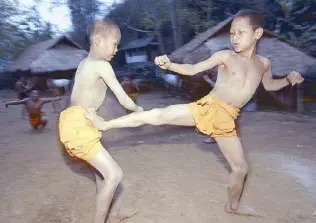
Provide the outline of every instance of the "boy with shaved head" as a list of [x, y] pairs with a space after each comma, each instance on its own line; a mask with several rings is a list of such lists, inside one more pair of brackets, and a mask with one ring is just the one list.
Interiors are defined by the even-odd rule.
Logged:
[[85, 117], [91, 120], [98, 129], [105, 131], [115, 128], [137, 127], [145, 124], [156, 125], [170, 125], [193, 126], [199, 131], [214, 138], [227, 161], [230, 165], [232, 171], [230, 175], [228, 191], [228, 201], [225, 210], [230, 213], [245, 215], [257, 215], [253, 210], [240, 206], [240, 199], [243, 189], [245, 177], [248, 171], [248, 166], [244, 156], [242, 145], [236, 133], [235, 120], [238, 116], [241, 108], [250, 100], [261, 82], [267, 91], [275, 91], [290, 85], [300, 84], [304, 79], [298, 72], [292, 72], [282, 79], [273, 79], [271, 71], [271, 64], [269, 59], [256, 54], [256, 47], [257, 43], [263, 34], [263, 17], [260, 13], [250, 10], [243, 10], [236, 14], [232, 22], [230, 29], [230, 38], [232, 46], [234, 50], [223, 50], [216, 53], [204, 61], [194, 64], [180, 64], [172, 63], [166, 55], [155, 58], [155, 62], [161, 69], [167, 69], [179, 74], [191, 76], [195, 75], [203, 71], [218, 67], [217, 80], [214, 87], [208, 95], [195, 102], [188, 104], [171, 105], [169, 107], [136, 113], [125, 116], [106, 122], [99, 119], [93, 110], [89, 110]]
[[120, 30], [116, 24], [108, 20], [96, 20], [88, 30], [90, 45], [90, 50], [88, 55], [78, 66], [70, 99], [70, 106], [65, 110], [61, 112], [59, 122], [59, 137], [65, 148], [71, 156], [84, 160], [96, 169], [95, 175], [97, 191], [95, 213], [93, 223], [104, 223], [107, 215], [110, 223], [119, 222], [130, 215], [122, 216], [117, 213], [108, 213], [113, 197], [115, 191], [123, 176], [122, 170], [103, 146], [100, 142], [101, 136], [101, 132], [93, 126], [91, 122], [85, 118], [84, 114], [87, 109], [91, 108], [97, 111], [103, 103], [108, 87], [112, 90], [120, 103], [124, 108], [135, 112], [144, 110], [135, 104], [125, 92], [118, 81], [110, 64], [111, 60], [118, 51], [117, 47], [119, 43], [121, 36]]

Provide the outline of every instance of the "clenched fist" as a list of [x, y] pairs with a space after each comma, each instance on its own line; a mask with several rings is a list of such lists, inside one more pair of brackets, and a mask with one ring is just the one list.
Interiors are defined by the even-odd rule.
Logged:
[[295, 84], [299, 84], [303, 82], [304, 80], [304, 79], [301, 75], [301, 74], [295, 71], [293, 71], [289, 73], [286, 77], [286, 78], [291, 85], [294, 86]]
[[171, 63], [168, 57], [166, 56], [168, 55], [162, 55], [164, 56], [159, 56], [155, 58], [155, 64], [159, 66], [160, 68], [165, 70], [170, 68], [171, 64]]

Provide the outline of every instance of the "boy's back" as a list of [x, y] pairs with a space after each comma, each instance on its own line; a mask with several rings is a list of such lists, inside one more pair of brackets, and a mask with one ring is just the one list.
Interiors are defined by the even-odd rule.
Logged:
[[99, 74], [101, 72], [108, 73], [108, 71], [103, 68], [111, 69], [111, 65], [105, 61], [96, 61], [86, 58], [79, 65], [77, 71], [75, 75], [74, 85], [71, 94], [71, 103], [70, 101], [71, 106], [79, 106], [85, 109], [92, 108], [96, 110], [100, 107], [104, 100], [106, 93], [107, 89], [107, 85], [105, 83], [101, 78]]

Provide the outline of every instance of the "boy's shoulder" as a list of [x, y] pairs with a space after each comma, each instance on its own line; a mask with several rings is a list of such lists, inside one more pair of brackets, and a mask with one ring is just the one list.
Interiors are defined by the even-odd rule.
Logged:
[[86, 58], [79, 64], [77, 72], [78, 74], [83, 73], [89, 72], [90, 74], [93, 73], [99, 74], [100, 72], [104, 73], [110, 70], [114, 70], [113, 69], [111, 65], [108, 61], [102, 60], [98, 60]]
[[233, 50], [227, 49], [223, 49], [225, 50], [220, 50], [215, 53], [219, 55], [222, 56], [233, 56], [235, 52]]
[[86, 59], [82, 60], [80, 64], [84, 66], [107, 66], [112, 67], [110, 63], [107, 61], [98, 59], [97, 61], [97, 59], [85, 58]]
[[257, 57], [261, 62], [265, 68], [272, 66], [271, 65], [271, 64], [270, 60], [266, 57], [259, 55], [257, 55]]

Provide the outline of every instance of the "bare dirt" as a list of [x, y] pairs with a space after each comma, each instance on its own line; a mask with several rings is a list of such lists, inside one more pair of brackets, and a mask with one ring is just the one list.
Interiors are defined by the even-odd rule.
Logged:
[[[223, 208], [227, 198], [227, 188], [229, 168], [216, 144], [203, 144], [205, 137], [199, 134], [192, 128], [169, 126], [154, 127], [148, 126], [132, 129], [115, 130], [104, 133], [103, 143], [124, 171], [124, 178], [119, 189], [119, 199], [123, 207], [137, 209], [139, 214], [123, 222], [130, 223], [211, 223], [254, 223], [258, 222], [271, 223], [311, 223], [316, 221], [312, 215], [316, 210], [316, 133], [316, 118], [291, 114], [271, 112], [248, 112], [241, 115], [241, 138], [251, 167], [243, 197], [242, 203], [253, 207], [267, 216], [261, 219], [249, 217], [233, 216], [225, 213]], [[32, 131], [27, 121], [20, 118], [21, 106], [13, 106], [7, 109], [3, 106], [0, 107], [0, 122], [1, 126], [0, 137], [0, 223], [91, 223], [94, 205], [95, 187], [93, 176], [86, 167], [74, 163], [63, 156], [56, 139], [56, 125], [57, 115], [52, 113], [52, 107], [48, 104], [44, 109], [48, 115], [50, 122], [45, 130], [41, 132]], [[164, 107], [171, 104], [184, 103], [182, 99], [159, 92], [139, 96], [139, 104], [145, 108]], [[123, 115], [124, 111], [112, 97], [108, 99], [99, 113], [109, 119]], [[15, 99], [13, 92], [1, 92], [0, 103]]]

